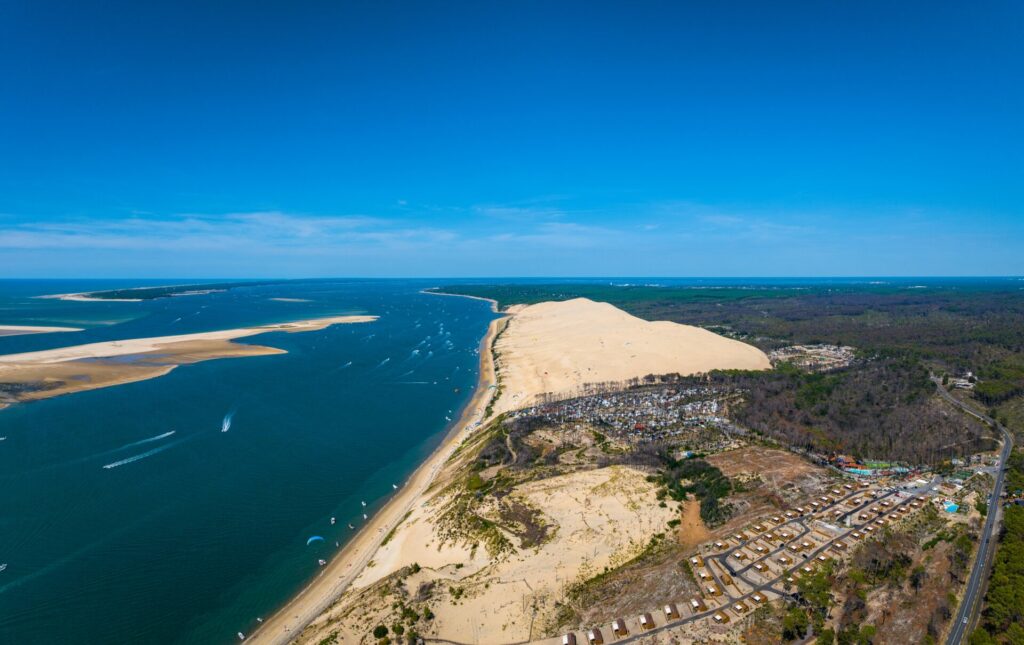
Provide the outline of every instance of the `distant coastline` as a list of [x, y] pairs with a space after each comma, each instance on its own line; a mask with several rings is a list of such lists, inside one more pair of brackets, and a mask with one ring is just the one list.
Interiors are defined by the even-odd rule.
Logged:
[[492, 312], [500, 314], [498, 301], [492, 298], [480, 296], [440, 291], [438, 287], [430, 288], [421, 290], [420, 293], [441, 296], [465, 298], [483, 301], [490, 303]]
[[69, 301], [88, 302], [106, 301], [117, 302], [137, 302], [162, 298], [201, 295], [226, 291], [234, 288], [248, 286], [265, 286], [284, 283], [276, 279], [275, 281], [249, 281], [210, 283], [198, 283], [124, 288], [118, 289], [36, 296], [41, 299], [57, 299]]

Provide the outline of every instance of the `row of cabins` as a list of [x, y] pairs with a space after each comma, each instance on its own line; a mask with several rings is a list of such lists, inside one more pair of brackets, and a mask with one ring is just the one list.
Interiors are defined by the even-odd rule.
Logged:
[[[630, 634], [626, 621], [620, 618], [613, 621], [611, 625], [611, 633], [619, 639]], [[638, 615], [637, 622], [641, 631], [650, 631], [657, 627], [653, 617], [649, 612]], [[682, 618], [678, 607], [673, 603], [667, 603], [663, 608], [666, 624]], [[605, 642], [603, 633], [600, 629], [595, 627], [586, 631], [587, 642], [591, 645], [601, 645]], [[700, 597], [694, 597], [689, 602], [692, 614], [696, 615], [708, 611], [706, 603]], [[736, 600], [728, 607], [738, 615], [746, 614], [750, 608], [743, 600]], [[730, 621], [729, 615], [720, 609], [712, 614], [712, 620], [717, 624], [724, 624]], [[562, 645], [578, 645], [578, 641], [574, 632], [570, 632], [562, 636]], [[760, 592], [756, 592], [749, 597], [755, 604], [764, 604], [768, 598]]]
[[[798, 507], [769, 519], [777, 524], [781, 524], [793, 518], [818, 510], [836, 502], [835, 498], [824, 494], [818, 501], [811, 502], [809, 508]], [[704, 591], [711, 597], [721, 596], [722, 592], [705, 571], [699, 571]], [[804, 551], [813, 550], [817, 543], [806, 537], [802, 542], [787, 545], [786, 550], [794, 556]], [[830, 493], [837, 497], [870, 486], [865, 481], [856, 485], [845, 484], [840, 488], [831, 489]], [[611, 625], [612, 633], [619, 638], [630, 635], [624, 619], [616, 619]], [[666, 623], [681, 619], [678, 607], [670, 602], [663, 607]], [[600, 645], [605, 642], [603, 634], [598, 627], [586, 631], [587, 642], [593, 645]], [[637, 619], [641, 631], [649, 631], [657, 626], [651, 614], [643, 613]], [[708, 611], [708, 607], [702, 598], [694, 597], [688, 602], [694, 615]], [[791, 532], [783, 530], [761, 536], [770, 541], [778, 540], [783, 542], [792, 538]], [[731, 602], [728, 608], [739, 616], [749, 612], [749, 606], [741, 600]], [[728, 613], [721, 608], [712, 614], [712, 619], [717, 625], [731, 622]], [[776, 561], [784, 567], [792, 566], [795, 558], [782, 552]], [[870, 510], [884, 513], [894, 505], [891, 501], [884, 500]], [[829, 548], [842, 554], [848, 547], [842, 540], [835, 540]], [[874, 530], [870, 525], [850, 534], [855, 539], [860, 539]], [[563, 636], [562, 645], [578, 645], [576, 635], [571, 632]], [[703, 556], [696, 555], [689, 559], [696, 570], [705, 566]], [[763, 561], [754, 563], [753, 568], [760, 573], [770, 572], [769, 564]], [[767, 599], [761, 592], [755, 592], [749, 597], [755, 604], [765, 603]], [[742, 545], [748, 538], [747, 534], [741, 531], [730, 537]], [[813, 573], [813, 561], [802, 565], [799, 571], [805, 575]], [[761, 534], [769, 528], [767, 524], [759, 523], [751, 528]], [[855, 507], [863, 501], [860, 496], [847, 501], [849, 505]], [[713, 543], [718, 550], [724, 550], [729, 546], [720, 540]], [[830, 558], [819, 554], [814, 561], [823, 564]], [[910, 502], [910, 508], [919, 509], [922, 503], [916, 499]], [[740, 550], [733, 555], [740, 561], [748, 556]], [[753, 549], [760, 554], [768, 550], [759, 545]], [[895, 511], [904, 514], [910, 511], [904, 506]], [[785, 580], [791, 584], [796, 581], [791, 574]], [[726, 584], [731, 584], [731, 578], [723, 573]], [[869, 491], [871, 498], [878, 497], [877, 491]], [[835, 511], [838, 516], [843, 511]]]

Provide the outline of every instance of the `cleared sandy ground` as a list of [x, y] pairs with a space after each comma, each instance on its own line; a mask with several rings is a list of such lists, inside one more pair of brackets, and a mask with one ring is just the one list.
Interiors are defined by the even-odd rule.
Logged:
[[502, 393], [495, 406], [495, 411], [506, 411], [532, 405], [542, 393], [569, 394], [589, 383], [620, 382], [650, 374], [678, 373], [684, 375], [706, 372], [715, 369], [767, 369], [771, 367], [768, 357], [755, 347], [700, 328], [666, 321], [649, 322], [631, 315], [611, 305], [580, 298], [562, 302], [546, 302], [524, 307], [512, 307], [509, 311], [514, 314], [507, 328], [495, 344]]
[[15, 402], [42, 399], [69, 393], [107, 387], [161, 376], [180, 365], [215, 359], [284, 353], [284, 350], [264, 346], [240, 344], [232, 341], [242, 338], [272, 332], [302, 332], [319, 330], [335, 324], [372, 322], [377, 316], [338, 316], [310, 320], [236, 329], [171, 336], [131, 339], [86, 344], [25, 353], [0, 355], [0, 407]]
[[12, 325], [0, 325], [0, 336], [8, 336], [28, 334], [83, 331], [81, 328], [50, 326], [34, 326]]

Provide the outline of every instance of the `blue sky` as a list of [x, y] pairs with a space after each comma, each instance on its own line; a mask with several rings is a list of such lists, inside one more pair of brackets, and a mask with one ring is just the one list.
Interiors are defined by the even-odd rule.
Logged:
[[603, 275], [1020, 275], [1024, 270], [1024, 7], [1020, 2], [622, 2], [616, 3], [488, 2], [50, 2], [0, 2], [0, 275], [8, 277], [111, 277]]

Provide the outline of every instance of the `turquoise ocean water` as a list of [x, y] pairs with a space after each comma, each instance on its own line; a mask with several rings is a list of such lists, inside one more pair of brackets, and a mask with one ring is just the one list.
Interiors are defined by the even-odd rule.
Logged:
[[[168, 335], [345, 314], [376, 314], [380, 321], [298, 334], [270, 333], [243, 341], [287, 349], [286, 355], [217, 360], [178, 368], [166, 377], [0, 409], [0, 562], [9, 565], [0, 575], [0, 643], [227, 643], [248, 632], [318, 572], [318, 558], [330, 559], [362, 520], [361, 500], [376, 510], [433, 449], [472, 394], [478, 371], [477, 346], [493, 316], [486, 302], [418, 293], [431, 283], [410, 281], [311, 281], [238, 288], [221, 293], [129, 303], [83, 303], [36, 299], [31, 296], [140, 285], [126, 281], [0, 281], [0, 323], [81, 326], [84, 332], [0, 337], [0, 354], [121, 338]], [[310, 302], [278, 302], [279, 297], [305, 299]], [[314, 534], [325, 539], [305, 545]]]

